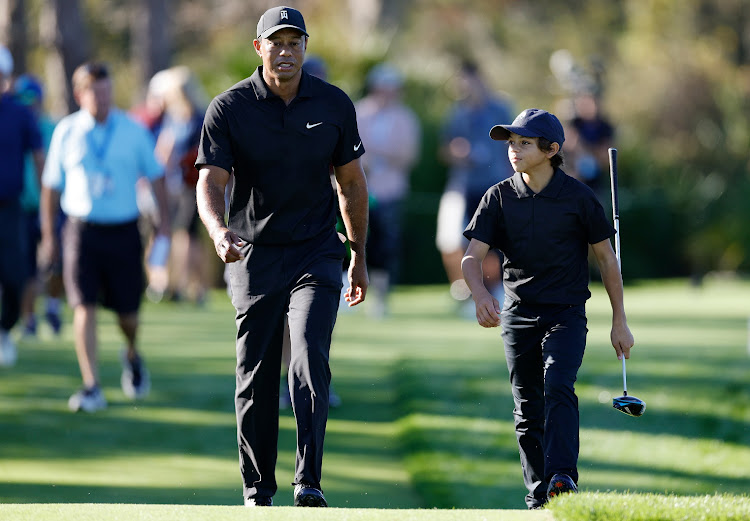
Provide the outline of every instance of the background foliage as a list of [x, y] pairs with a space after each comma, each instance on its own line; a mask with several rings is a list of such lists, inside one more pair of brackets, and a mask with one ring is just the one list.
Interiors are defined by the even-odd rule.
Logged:
[[[437, 132], [453, 97], [452, 80], [459, 57], [469, 56], [478, 61], [494, 89], [508, 94], [519, 110], [532, 105], [557, 111], [570, 93], [565, 79], [552, 75], [549, 59], [556, 50], [567, 49], [575, 60], [578, 72], [601, 80], [605, 112], [616, 125], [622, 195], [623, 267], [626, 278], [692, 275], [697, 278], [712, 270], [748, 271], [750, 265], [750, 205], [744, 203], [750, 191], [748, 172], [750, 62], [750, 4], [742, 0], [579, 0], [522, 2], [514, 0], [291, 0], [287, 3], [304, 11], [311, 36], [308, 52], [320, 55], [330, 63], [331, 79], [356, 99], [361, 95], [365, 73], [373, 64], [385, 59], [397, 65], [408, 78], [407, 102], [419, 113], [425, 136], [421, 160], [413, 174], [408, 218], [409, 240], [406, 248], [405, 282], [440, 282], [444, 277], [434, 242], [435, 215], [446, 172], [436, 155]], [[173, 63], [185, 63], [198, 72], [209, 94], [214, 95], [251, 73], [259, 61], [250, 47], [259, 15], [275, 1], [171, 0], [170, 16], [162, 23], [171, 36]], [[116, 67], [118, 96], [122, 105], [134, 104], [142, 90], [129, 54], [133, 3], [123, 0], [85, 0], [82, 5], [97, 55]], [[32, 53], [31, 67], [40, 63], [41, 54], [30, 37]], [[41, 0], [28, 1], [31, 22]]]

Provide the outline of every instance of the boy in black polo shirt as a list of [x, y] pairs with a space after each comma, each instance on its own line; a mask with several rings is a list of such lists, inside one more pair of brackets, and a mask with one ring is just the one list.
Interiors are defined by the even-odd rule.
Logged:
[[[618, 358], [629, 357], [634, 340], [626, 322], [621, 274], [610, 240], [615, 233], [594, 193], [588, 187], [561, 171], [564, 136], [562, 125], [554, 115], [540, 109], [526, 109], [509, 125], [495, 125], [490, 132], [491, 139], [508, 141], [508, 154], [516, 174], [487, 190], [464, 234], [471, 241], [462, 262], [462, 270], [475, 302], [477, 320], [482, 327], [501, 326], [515, 406], [514, 416], [525, 484], [529, 491], [525, 502], [530, 509], [538, 508], [558, 493], [578, 491], [579, 414], [574, 385], [584, 353], [587, 333], [585, 303], [590, 296], [588, 285], [588, 247], [592, 246], [613, 311], [611, 341]], [[482, 261], [490, 248], [499, 248], [504, 254], [503, 275], [506, 298], [502, 307], [483, 284]]]

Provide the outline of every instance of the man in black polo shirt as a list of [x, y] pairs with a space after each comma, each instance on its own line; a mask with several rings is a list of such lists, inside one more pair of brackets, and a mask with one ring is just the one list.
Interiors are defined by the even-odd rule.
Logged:
[[[263, 63], [253, 75], [214, 98], [206, 114], [197, 162], [200, 174], [197, 190], [199, 212], [221, 259], [229, 265], [229, 279], [237, 326], [236, 406], [241, 473], [246, 506], [270, 506], [277, 486], [274, 474], [277, 454], [279, 385], [284, 316], [288, 316], [291, 344], [289, 382], [297, 428], [297, 449], [294, 502], [298, 506], [327, 506], [320, 487], [323, 444], [328, 411], [330, 373], [328, 358], [341, 290], [341, 265], [346, 249], [335, 229], [337, 200], [329, 173], [330, 164], [335, 168], [339, 204], [352, 250], [346, 299], [351, 307], [364, 301], [368, 283], [364, 252], [368, 210], [366, 181], [359, 157], [365, 152], [357, 130], [354, 106], [345, 92], [302, 71], [308, 36], [301, 12], [288, 7], [275, 7], [260, 16], [254, 46]], [[224, 220], [224, 191], [231, 173], [234, 177], [227, 225]]]
[[[462, 270], [475, 302], [477, 321], [484, 327], [501, 326], [515, 406], [514, 417], [527, 494], [526, 503], [529, 508], [539, 508], [550, 498], [560, 493], [578, 491], [579, 411], [574, 386], [584, 353], [587, 333], [585, 303], [589, 296], [587, 254], [591, 243], [613, 311], [611, 341], [618, 358], [629, 358], [634, 341], [626, 321], [621, 273], [609, 239], [615, 232], [592, 190], [563, 172], [561, 148], [564, 141], [563, 127], [554, 115], [540, 109], [529, 109], [522, 112], [511, 125], [496, 125], [490, 132], [491, 139], [508, 141], [508, 154], [516, 174], [487, 190], [464, 234], [471, 241], [462, 262]], [[490, 248], [498, 248], [504, 253], [503, 272], [506, 298], [502, 308], [483, 285], [482, 261]]]

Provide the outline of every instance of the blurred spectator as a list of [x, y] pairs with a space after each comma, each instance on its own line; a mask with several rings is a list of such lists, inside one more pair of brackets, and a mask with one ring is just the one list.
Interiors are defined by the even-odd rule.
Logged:
[[[441, 254], [445, 270], [451, 286], [451, 295], [458, 300], [469, 299], [470, 292], [461, 272], [460, 263], [468, 243], [463, 236], [463, 231], [474, 213], [482, 197], [488, 188], [512, 175], [513, 171], [507, 156], [507, 143], [489, 138], [489, 129], [498, 121], [513, 121], [514, 113], [508, 100], [493, 95], [484, 81], [476, 64], [465, 60], [461, 65], [457, 78], [457, 100], [450, 112], [442, 133], [441, 156], [449, 166], [448, 179], [439, 205], [436, 244]], [[487, 288], [497, 296], [502, 290], [499, 252], [493, 250], [485, 259], [483, 266]], [[474, 316], [474, 304], [469, 302], [470, 314]]]
[[137, 224], [139, 211], [136, 200], [136, 180], [143, 175], [151, 181], [161, 209], [160, 234], [169, 234], [169, 219], [166, 213], [166, 198], [162, 165], [155, 159], [153, 138], [145, 128], [112, 105], [112, 84], [107, 67], [103, 63], [87, 62], [75, 69], [72, 80], [75, 98], [81, 109], [61, 120], [54, 131], [42, 180], [41, 208], [42, 226], [42, 259], [48, 266], [58, 258], [60, 245], [54, 232], [54, 222], [60, 206], [67, 216], [62, 238], [63, 272], [68, 302], [73, 310], [73, 330], [76, 350], [84, 387], [71, 396], [67, 406], [74, 411], [94, 412], [108, 406], [100, 385], [97, 357], [97, 307], [99, 303], [115, 312], [126, 343], [122, 356], [122, 390], [129, 399], [145, 398], [150, 388], [149, 376], [137, 346], [140, 304], [144, 286], [141, 236]]
[[0, 310], [0, 366], [12, 366], [17, 360], [17, 350], [10, 333], [20, 317], [22, 296], [28, 270], [25, 224], [20, 199], [24, 184], [24, 167], [27, 154], [32, 153], [39, 177], [44, 164], [44, 155], [41, 136], [36, 119], [30, 109], [18, 102], [7, 88], [13, 71], [13, 59], [7, 47], [0, 46], [0, 145], [4, 158], [4, 164], [0, 172], [0, 243], [0, 287], [1, 291]]
[[608, 149], [613, 145], [614, 129], [606, 117], [601, 114], [600, 107], [600, 101], [597, 95], [589, 92], [582, 92], [573, 97], [572, 108], [572, 114], [569, 120], [564, 122], [566, 129], [566, 162], [569, 174], [589, 186], [601, 199], [601, 192], [608, 187]]
[[[23, 336], [35, 336], [37, 331], [37, 321], [35, 313], [36, 298], [41, 289], [45, 290], [47, 297], [45, 304], [45, 318], [55, 334], [59, 334], [61, 327], [61, 309], [63, 290], [61, 265], [55, 266], [40, 279], [37, 267], [37, 247], [41, 237], [39, 214], [39, 202], [40, 188], [39, 177], [33, 155], [28, 154], [25, 163], [25, 174], [23, 191], [21, 195], [21, 205], [24, 213], [27, 236], [27, 261], [29, 269], [27, 282], [24, 289], [22, 301]], [[13, 84], [13, 92], [17, 101], [30, 108], [36, 117], [41, 134], [43, 147], [46, 152], [56, 123], [43, 111], [43, 87], [39, 78], [26, 74], [18, 77]], [[64, 216], [60, 213], [56, 228], [59, 232]]]
[[320, 57], [314, 55], [310, 55], [305, 58], [303, 65], [303, 70], [316, 77], [325, 81], [328, 81], [328, 68], [324, 60]]
[[168, 68], [156, 73], [150, 80], [147, 89], [145, 100], [140, 104], [132, 108], [130, 112], [133, 117], [149, 129], [156, 139], [160, 130], [165, 111], [165, 105], [164, 96], [170, 82], [170, 78], [171, 74]]
[[357, 118], [361, 138], [368, 151], [363, 160], [370, 195], [369, 228], [367, 244], [367, 258], [370, 276], [371, 300], [367, 308], [373, 318], [382, 318], [387, 312], [387, 298], [391, 285], [397, 282], [400, 263], [404, 204], [410, 188], [410, 172], [418, 157], [421, 138], [420, 125], [415, 113], [402, 102], [403, 76], [389, 64], [379, 64], [371, 70], [367, 78], [367, 95], [356, 104]]
[[[164, 165], [170, 216], [173, 227], [168, 293], [171, 299], [177, 301], [187, 298], [201, 304], [205, 300], [208, 285], [205, 263], [206, 259], [205, 248], [200, 238], [200, 230], [196, 199], [196, 187], [198, 172], [194, 165], [197, 154], [201, 128], [208, 100], [195, 76], [187, 66], [177, 66], [157, 73], [150, 84], [151, 98], [161, 99], [163, 110], [155, 150], [158, 158]], [[162, 293], [158, 287], [155, 294]]]

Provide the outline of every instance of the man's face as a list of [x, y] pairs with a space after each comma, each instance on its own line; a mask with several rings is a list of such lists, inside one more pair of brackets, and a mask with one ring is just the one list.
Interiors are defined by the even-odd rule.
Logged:
[[106, 78], [94, 81], [87, 85], [76, 90], [76, 98], [81, 108], [91, 113], [94, 118], [100, 121], [105, 121], [111, 107], [112, 99], [112, 85], [110, 79]]
[[261, 40], [254, 40], [254, 46], [257, 53], [262, 59], [264, 73], [281, 82], [288, 81], [299, 73], [304, 61], [307, 40], [304, 34], [295, 29], [287, 28], [280, 30]]

